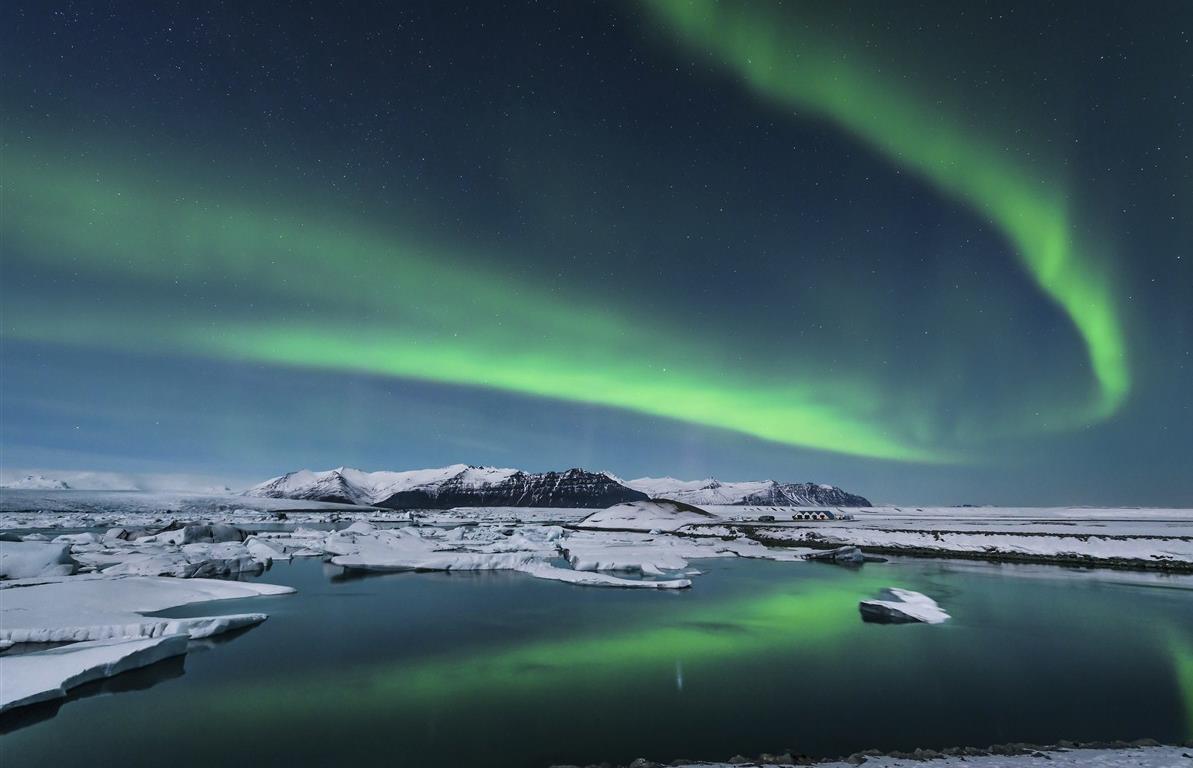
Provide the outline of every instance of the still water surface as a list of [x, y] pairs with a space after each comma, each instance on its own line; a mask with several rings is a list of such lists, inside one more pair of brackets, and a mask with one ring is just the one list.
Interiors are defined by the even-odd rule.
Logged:
[[[678, 594], [575, 587], [511, 573], [399, 574], [344, 580], [318, 561], [278, 564], [261, 579], [298, 587], [299, 595], [189, 606], [167, 616], [263, 610], [268, 622], [225, 640], [198, 645], [186, 657], [88, 689], [87, 693], [0, 737], [0, 758], [7, 765], [207, 766], [226, 763], [297, 766], [334, 764], [547, 766], [552, 763], [627, 762], [636, 757], [713, 759], [786, 750], [827, 757], [861, 750], [1149, 737], [1169, 741], [1193, 738], [1193, 593], [1185, 580], [1103, 572], [1097, 578], [1056, 568], [917, 561], [870, 564], [856, 571], [829, 565], [733, 560], [701, 561], [694, 588]], [[886, 585], [915, 589], [935, 597], [955, 618], [944, 626], [862, 624], [856, 602]]]

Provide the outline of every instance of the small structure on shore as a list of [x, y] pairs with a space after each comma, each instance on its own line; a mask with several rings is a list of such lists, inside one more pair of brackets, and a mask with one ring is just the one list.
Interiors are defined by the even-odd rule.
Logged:
[[792, 520], [815, 520], [820, 521], [836, 519], [836, 515], [831, 511], [826, 509], [800, 509], [792, 515]]

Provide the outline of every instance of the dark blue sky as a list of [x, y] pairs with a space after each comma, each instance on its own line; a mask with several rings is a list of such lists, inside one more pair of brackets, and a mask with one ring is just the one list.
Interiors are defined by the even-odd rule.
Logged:
[[[542, 469], [579, 465], [622, 473], [834, 482], [883, 502], [1193, 505], [1193, 235], [1190, 142], [1193, 12], [1175, 1], [1131, 9], [1075, 3], [733, 5], [353, 3], [10, 4], [0, 10], [4, 157], [2, 459], [5, 473], [29, 468], [202, 473], [245, 482], [299, 467], [409, 468], [461, 461]], [[1048, 265], [1050, 236], [1064, 240], [1055, 272]]]

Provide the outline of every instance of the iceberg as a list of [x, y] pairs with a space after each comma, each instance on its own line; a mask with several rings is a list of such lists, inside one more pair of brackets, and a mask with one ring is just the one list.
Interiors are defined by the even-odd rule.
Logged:
[[71, 555], [71, 544], [62, 542], [27, 541], [0, 541], [0, 579], [16, 579], [45, 576], [68, 576], [77, 572], [78, 564]]
[[607, 529], [637, 531], [675, 531], [688, 525], [718, 522], [719, 518], [711, 513], [690, 505], [673, 501], [660, 500], [656, 501], [641, 501], [618, 504], [590, 514], [577, 524], [578, 529]]
[[864, 621], [878, 623], [919, 623], [938, 624], [947, 620], [951, 617], [932, 599], [918, 592], [896, 588], [882, 589], [882, 599], [864, 600], [859, 603], [859, 610]]

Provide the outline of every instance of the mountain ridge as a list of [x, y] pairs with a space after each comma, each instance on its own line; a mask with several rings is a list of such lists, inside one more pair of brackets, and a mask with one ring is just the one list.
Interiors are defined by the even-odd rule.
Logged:
[[577, 467], [562, 471], [531, 473], [516, 469], [454, 464], [447, 467], [417, 470], [368, 472], [343, 466], [320, 472], [304, 469], [277, 476], [244, 491], [246, 496], [311, 500], [400, 509], [445, 509], [455, 507], [486, 506], [602, 508], [623, 502], [662, 498], [693, 504], [780, 506], [872, 506], [867, 499], [834, 486], [811, 483], [782, 483], [772, 480], [748, 482], [722, 482], [713, 478], [686, 482], [672, 478], [642, 478], [626, 481], [606, 472], [593, 472]]

